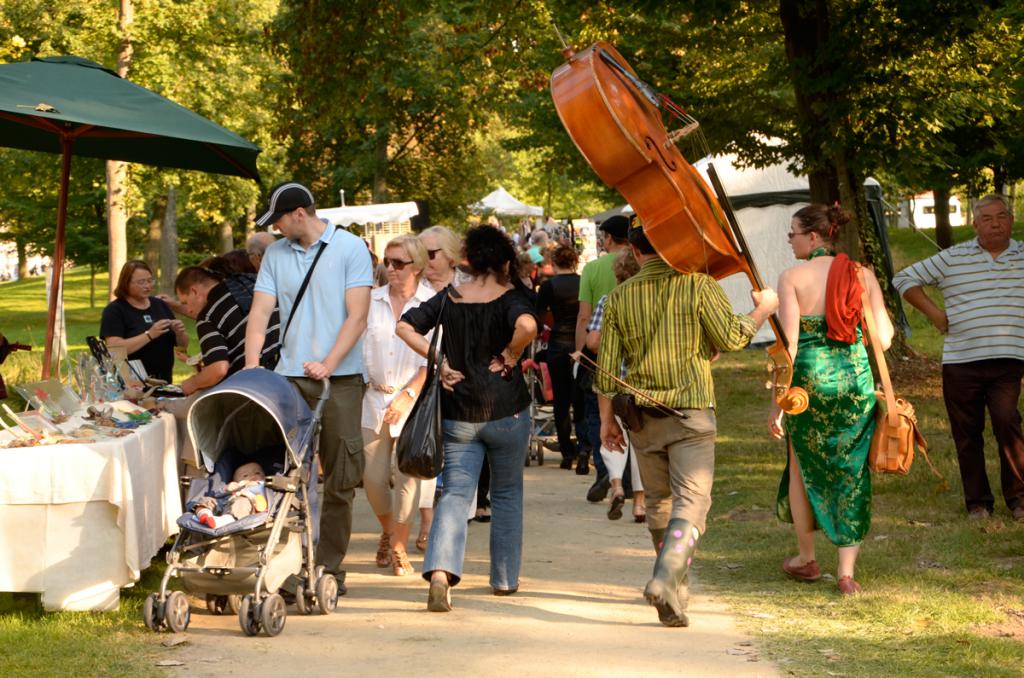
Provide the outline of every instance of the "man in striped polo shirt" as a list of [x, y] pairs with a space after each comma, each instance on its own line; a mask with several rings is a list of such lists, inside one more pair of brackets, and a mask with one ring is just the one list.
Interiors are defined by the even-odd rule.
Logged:
[[[203, 367], [199, 372], [181, 383], [181, 387], [186, 396], [215, 385], [244, 366], [244, 354], [247, 319], [251, 307], [256, 275], [244, 273], [223, 276], [208, 268], [193, 266], [182, 269], [175, 282], [177, 295], [186, 315], [195, 319], [202, 356]], [[278, 311], [274, 309], [267, 330], [261, 354], [261, 364], [270, 370], [276, 365], [279, 348], [279, 328]]]
[[613, 379], [625, 359], [627, 384], [672, 409], [669, 413], [654, 400], [636, 394], [643, 427], [632, 426], [630, 433], [646, 494], [647, 522], [658, 553], [653, 575], [645, 590], [645, 598], [657, 608], [660, 621], [667, 626], [687, 626], [686, 608], [688, 573], [697, 540], [704, 533], [713, 484], [715, 438], [717, 429], [711, 361], [716, 351], [733, 351], [745, 348], [760, 326], [778, 308], [778, 297], [770, 288], [754, 295], [756, 307], [748, 316], [735, 314], [728, 298], [716, 280], [703, 273], [681, 274], [670, 267], [654, 250], [640, 226], [629, 230], [629, 241], [641, 270], [609, 293], [606, 301], [595, 385], [601, 417], [601, 443], [611, 451], [624, 451], [623, 433], [615, 419], [613, 398], [628, 391]]
[[[993, 512], [994, 500], [985, 469], [984, 450], [985, 407], [989, 410], [1000, 456], [1000, 472], [1003, 497], [1015, 520], [1024, 522], [1024, 440], [1018, 403], [1024, 371], [1024, 244], [1011, 238], [1013, 219], [1005, 197], [994, 194], [981, 198], [974, 207], [974, 229], [977, 237], [942, 251], [897, 273], [892, 283], [909, 303], [922, 312], [945, 337], [943, 353], [943, 394], [957, 451], [967, 513], [971, 519], [986, 519]], [[934, 286], [943, 292], [945, 310], [941, 309], [924, 293], [923, 286]]]

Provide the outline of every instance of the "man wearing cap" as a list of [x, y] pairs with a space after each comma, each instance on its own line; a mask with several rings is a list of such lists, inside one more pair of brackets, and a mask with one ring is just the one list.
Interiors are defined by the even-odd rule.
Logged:
[[[640, 226], [630, 230], [629, 241], [641, 270], [610, 292], [605, 304], [595, 389], [599, 394], [602, 444], [611, 451], [624, 451], [623, 434], [614, 414], [631, 423], [630, 435], [645, 490], [647, 521], [658, 556], [644, 595], [657, 609], [660, 621], [667, 626], [686, 626], [687, 575], [698, 539], [704, 534], [713, 481], [716, 422], [714, 392], [710, 364], [716, 351], [742, 350], [778, 305], [777, 294], [769, 289], [753, 293], [756, 306], [748, 316], [735, 314], [728, 298], [717, 281], [704, 273], [683, 274], [675, 271], [654, 250]], [[609, 375], [617, 375], [625, 360], [627, 390]], [[636, 403], [631, 407], [620, 397], [615, 408], [613, 397], [631, 394]]]
[[[617, 283], [614, 272], [614, 262], [618, 254], [628, 248], [627, 234], [629, 227], [629, 218], [623, 215], [615, 215], [602, 222], [599, 227], [600, 244], [606, 253], [584, 266], [580, 277], [579, 304], [576, 331], [576, 352], [584, 350], [587, 332], [586, 328], [598, 301], [616, 287]], [[585, 388], [584, 393], [585, 422], [590, 439], [580, 446], [580, 452], [576, 470], [578, 474], [585, 475], [588, 470], [588, 456], [592, 454], [597, 477], [587, 494], [587, 501], [600, 502], [606, 497], [611, 485], [600, 454], [600, 421], [596, 397], [590, 388]]]
[[266, 248], [256, 283], [245, 339], [245, 368], [258, 367], [267, 326], [276, 304], [282, 328], [280, 358], [275, 371], [292, 380], [312, 408], [323, 390], [319, 380], [330, 378], [330, 398], [323, 411], [319, 453], [325, 475], [316, 563], [337, 576], [340, 593], [345, 593], [342, 565], [351, 536], [354, 490], [362, 476], [364, 464], [362, 436], [360, 426], [363, 389], [362, 335], [366, 327], [372, 281], [372, 266], [367, 248], [357, 237], [316, 217], [314, 197], [308, 188], [296, 182], [284, 182], [271, 191], [266, 212], [256, 220], [259, 226], [273, 226], [285, 236]]

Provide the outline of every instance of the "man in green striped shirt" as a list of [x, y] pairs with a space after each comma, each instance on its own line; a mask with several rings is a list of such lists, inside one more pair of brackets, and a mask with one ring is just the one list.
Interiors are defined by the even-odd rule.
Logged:
[[[686, 626], [687, 575], [697, 541], [704, 532], [711, 502], [716, 426], [714, 390], [710, 365], [718, 351], [742, 350], [779, 304], [775, 292], [769, 289], [753, 294], [756, 306], [749, 316], [735, 314], [728, 298], [716, 280], [702, 273], [683, 274], [675, 271], [656, 253], [640, 226], [630, 230], [629, 241], [642, 270], [610, 293], [606, 305], [595, 385], [601, 414], [601, 441], [606, 449], [624, 451], [623, 435], [613, 409], [612, 398], [628, 391], [613, 379], [625, 360], [627, 384], [650, 397], [634, 396], [642, 411], [643, 426], [630, 432], [646, 493], [647, 520], [658, 554], [653, 576], [645, 590], [645, 596], [658, 610], [659, 618], [666, 626]], [[663, 405], [675, 412], [668, 415]]]

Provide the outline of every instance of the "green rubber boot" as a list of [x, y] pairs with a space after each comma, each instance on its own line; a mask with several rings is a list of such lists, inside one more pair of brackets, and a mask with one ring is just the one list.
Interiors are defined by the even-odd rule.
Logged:
[[656, 607], [661, 624], [671, 627], [688, 626], [688, 619], [684, 612], [688, 601], [688, 572], [700, 533], [690, 522], [682, 519], [671, 519], [664, 533], [664, 539], [655, 564], [653, 574], [644, 591], [644, 595], [650, 604]]
[[659, 529], [650, 528], [650, 533], [654, 547], [656, 556], [660, 551], [661, 547], [664, 536], [665, 528]]

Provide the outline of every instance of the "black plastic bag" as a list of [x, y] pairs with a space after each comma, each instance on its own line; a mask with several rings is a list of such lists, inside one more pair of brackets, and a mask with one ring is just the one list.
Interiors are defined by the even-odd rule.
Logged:
[[437, 345], [441, 330], [441, 317], [447, 298], [447, 293], [442, 301], [438, 316], [438, 321], [429, 347], [426, 380], [423, 390], [416, 401], [400, 434], [396, 446], [397, 465], [400, 471], [408, 476], [421, 479], [432, 479], [440, 474], [444, 459], [441, 402], [440, 368], [437, 358]]

